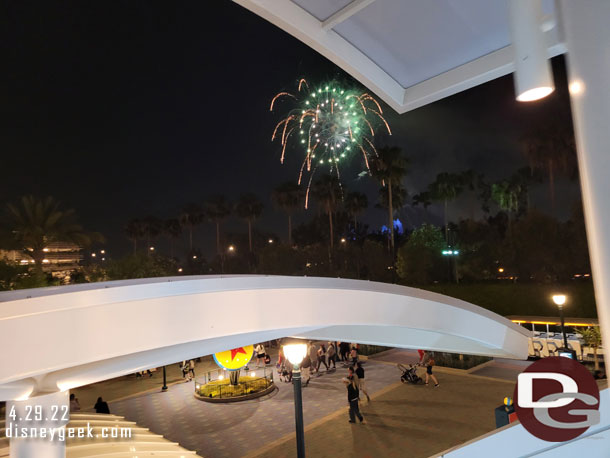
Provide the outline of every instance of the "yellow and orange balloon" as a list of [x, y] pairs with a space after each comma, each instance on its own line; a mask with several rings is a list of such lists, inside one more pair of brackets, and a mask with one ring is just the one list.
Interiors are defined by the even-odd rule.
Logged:
[[249, 362], [253, 355], [254, 349], [253, 345], [247, 345], [249, 346], [240, 347], [233, 349], [216, 353], [213, 356], [215, 361], [220, 367], [230, 371], [238, 370], [245, 366]]

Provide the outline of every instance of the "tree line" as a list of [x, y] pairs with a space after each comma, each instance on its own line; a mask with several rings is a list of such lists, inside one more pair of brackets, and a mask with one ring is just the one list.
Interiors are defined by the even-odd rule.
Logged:
[[[563, 281], [589, 272], [589, 268], [582, 210], [578, 207], [567, 222], [561, 222], [531, 206], [530, 191], [533, 186], [548, 180], [551, 207], [554, 207], [556, 175], [563, 174], [574, 179], [576, 167], [573, 144], [570, 135], [550, 129], [529, 134], [522, 139], [523, 151], [530, 165], [497, 182], [488, 182], [483, 174], [468, 170], [457, 173], [442, 172], [422, 191], [412, 196], [407, 193], [405, 181], [411, 171], [407, 156], [397, 147], [382, 147], [370, 162], [370, 176], [380, 185], [376, 207], [386, 210], [386, 222], [381, 230], [372, 230], [360, 220], [370, 206], [367, 195], [347, 188], [335, 174], [319, 174], [308, 189], [291, 182], [280, 184], [270, 196], [274, 206], [286, 216], [286, 227], [282, 237], [257, 231], [256, 225], [265, 206], [253, 192], [243, 194], [232, 204], [222, 195], [214, 195], [203, 201], [188, 203], [175, 218], [163, 219], [152, 216], [138, 217], [127, 222], [123, 231], [134, 247], [131, 254], [104, 264], [89, 263], [73, 276], [74, 281], [92, 281], [101, 279], [183, 274], [244, 273], [336, 276], [413, 284], [453, 281], [486, 281], [501, 278], [523, 281]], [[84, 248], [105, 241], [99, 233], [86, 231], [78, 224], [74, 210], [65, 210], [52, 198], [39, 199], [26, 195], [17, 203], [8, 205], [0, 230], [0, 247], [24, 250], [34, 259], [34, 271], [40, 279], [45, 246], [54, 241], [70, 241]], [[441, 228], [427, 222], [410, 232], [395, 229], [395, 220], [404, 206], [421, 207], [426, 212], [432, 203], [440, 204], [443, 216]], [[194, 242], [193, 234], [205, 222], [215, 227], [216, 254], [207, 260]], [[451, 218], [451, 205], [466, 192], [473, 207], [469, 218]], [[246, 224], [246, 234], [225, 233], [223, 225], [232, 214]], [[317, 206], [309, 221], [294, 227], [293, 216], [303, 210], [306, 201]], [[3, 264], [4, 276], [24, 279], [23, 267]], [[160, 237], [166, 238], [170, 249], [164, 254], [150, 249]], [[186, 256], [177, 256], [176, 244], [187, 234]], [[3, 282], [4, 290], [16, 286], [15, 280]], [[474, 218], [476, 206], [482, 210], [483, 218]]]

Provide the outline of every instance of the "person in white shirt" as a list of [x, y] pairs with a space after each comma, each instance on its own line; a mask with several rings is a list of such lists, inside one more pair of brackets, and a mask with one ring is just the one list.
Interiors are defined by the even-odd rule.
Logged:
[[255, 348], [255, 350], [257, 354], [257, 366], [255, 367], [259, 368], [262, 361], [263, 368], [265, 365], [265, 356], [266, 356], [264, 347], [262, 344], [258, 344]]

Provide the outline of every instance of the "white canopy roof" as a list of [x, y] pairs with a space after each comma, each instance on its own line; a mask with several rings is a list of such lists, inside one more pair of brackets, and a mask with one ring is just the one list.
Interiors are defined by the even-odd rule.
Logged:
[[[507, 0], [244, 0], [234, 0], [307, 44], [335, 63], [375, 93], [398, 112], [403, 113], [512, 72], [514, 68], [509, 27]], [[557, 25], [554, 0], [543, 0], [545, 30], [549, 57], [566, 52]]]

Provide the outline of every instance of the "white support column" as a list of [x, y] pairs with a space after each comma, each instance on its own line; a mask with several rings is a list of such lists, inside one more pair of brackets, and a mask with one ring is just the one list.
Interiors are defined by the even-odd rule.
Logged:
[[[63, 391], [37, 396], [21, 401], [9, 401], [6, 405], [6, 436], [10, 438], [10, 458], [65, 458], [66, 454], [65, 447], [65, 426], [69, 419], [69, 391]], [[30, 436], [35, 433], [38, 437], [23, 437], [24, 430]], [[54, 430], [54, 435], [51, 440], [51, 430]], [[43, 433], [46, 437], [40, 437]]]
[[586, 225], [598, 313], [606, 353], [610, 347], [610, 145], [610, 0], [591, 0], [585, 1], [561, 0], [561, 18], [568, 53], [567, 58], [570, 93], [576, 138]]

